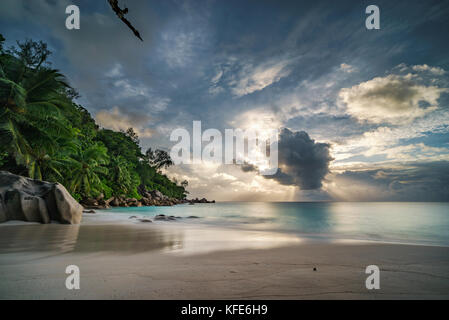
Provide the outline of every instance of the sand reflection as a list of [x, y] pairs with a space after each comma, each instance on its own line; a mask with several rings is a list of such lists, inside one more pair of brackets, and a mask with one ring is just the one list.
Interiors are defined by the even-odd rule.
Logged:
[[178, 231], [170, 231], [149, 227], [149, 228], [121, 225], [18, 225], [16, 226], [5, 226], [0, 228], [0, 253], [23, 252], [44, 252], [48, 251], [64, 253], [71, 252], [77, 253], [104, 252], [138, 253], [147, 251], [176, 249], [182, 247], [183, 233]]

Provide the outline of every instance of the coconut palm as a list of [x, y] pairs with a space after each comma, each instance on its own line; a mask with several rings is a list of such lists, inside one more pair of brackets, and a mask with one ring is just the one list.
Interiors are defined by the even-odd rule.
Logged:
[[99, 175], [105, 175], [109, 172], [105, 166], [108, 162], [107, 148], [98, 144], [94, 144], [84, 149], [79, 148], [78, 152], [72, 156], [74, 166], [70, 178], [71, 179], [70, 190], [74, 193], [80, 193], [84, 196], [87, 196], [93, 193], [100, 193], [101, 183], [101, 179]]
[[55, 138], [68, 133], [69, 129], [61, 112], [72, 103], [63, 92], [67, 86], [65, 79], [58, 71], [45, 68], [31, 69], [21, 60], [11, 55], [3, 55], [0, 60], [0, 143], [11, 147], [17, 162], [29, 167], [30, 163], [29, 155], [32, 150], [32, 141], [39, 140], [41, 145], [51, 145], [55, 143]]
[[30, 178], [41, 180], [54, 181], [63, 182], [66, 178], [63, 173], [77, 166], [77, 161], [71, 157], [73, 150], [78, 146], [69, 140], [70, 141], [62, 142], [54, 148], [45, 148], [41, 146], [33, 146], [33, 147], [28, 155], [28, 174]]
[[109, 170], [109, 174], [108, 176], [110, 180], [114, 185], [113, 189], [116, 194], [128, 193], [132, 188], [133, 182], [130, 171], [129, 164], [123, 156], [112, 157], [108, 166]]

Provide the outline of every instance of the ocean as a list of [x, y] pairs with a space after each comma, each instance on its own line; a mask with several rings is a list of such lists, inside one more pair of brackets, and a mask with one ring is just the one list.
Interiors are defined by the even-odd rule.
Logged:
[[169, 207], [149, 207], [115, 208], [101, 211], [98, 218], [117, 220], [128, 219], [132, 216], [153, 218], [157, 214], [177, 217], [177, 221], [157, 222], [168, 224], [185, 224], [194, 225], [199, 228], [217, 227], [235, 230], [274, 232], [282, 234], [294, 235], [299, 238], [329, 241], [340, 240], [373, 241], [388, 243], [397, 243], [427, 245], [449, 246], [449, 203], [388, 202], [221, 202], [213, 204], [180, 205]]

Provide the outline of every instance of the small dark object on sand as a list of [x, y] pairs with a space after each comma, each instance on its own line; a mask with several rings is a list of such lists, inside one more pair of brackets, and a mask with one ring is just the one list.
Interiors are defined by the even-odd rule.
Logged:
[[129, 219], [133, 219], [137, 218], [137, 216], [130, 216]]
[[314, 266], [313, 271], [317, 271], [317, 268], [315, 267]]

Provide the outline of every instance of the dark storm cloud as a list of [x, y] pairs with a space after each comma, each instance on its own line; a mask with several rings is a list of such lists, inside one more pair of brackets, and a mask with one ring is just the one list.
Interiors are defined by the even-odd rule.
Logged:
[[370, 201], [449, 201], [449, 161], [438, 161], [436, 162], [416, 163], [405, 165], [398, 167], [382, 168], [359, 171], [353, 171], [349, 170], [343, 173], [336, 175], [334, 181], [339, 185], [344, 198], [338, 195], [333, 195], [337, 200]]
[[310, 138], [308, 134], [303, 131], [293, 132], [286, 128], [282, 128], [279, 136], [278, 153], [278, 158], [279, 168], [277, 173], [272, 176], [264, 176], [267, 178], [276, 180], [280, 183], [286, 185], [295, 185], [304, 190], [311, 190], [321, 188], [323, 179], [329, 172], [329, 164], [332, 159], [329, 151], [330, 145], [326, 143], [319, 143]]

